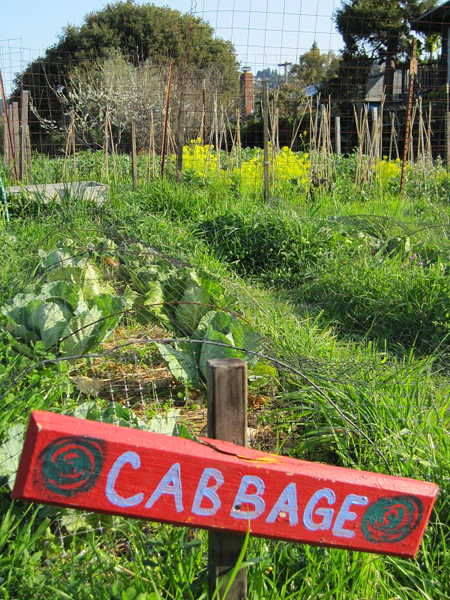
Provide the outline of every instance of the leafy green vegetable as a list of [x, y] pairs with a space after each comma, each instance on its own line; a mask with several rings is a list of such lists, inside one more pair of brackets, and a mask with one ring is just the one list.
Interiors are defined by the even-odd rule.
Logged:
[[6, 319], [7, 330], [16, 342], [14, 346], [17, 352], [27, 354], [24, 345], [35, 351], [41, 342], [43, 352], [61, 353], [65, 355], [76, 355], [85, 354], [94, 350], [110, 335], [117, 326], [125, 310], [131, 307], [134, 297], [129, 291], [121, 297], [109, 292], [109, 286], [104, 285], [97, 270], [84, 259], [77, 261], [75, 265], [63, 266], [68, 259], [67, 254], [60, 250], [54, 250], [43, 261], [47, 281], [30, 286], [25, 293], [20, 293], [4, 305], [0, 311]]
[[2, 479], [12, 491], [16, 475], [22, 450], [25, 433], [25, 428], [23, 424], [17, 424], [10, 428], [8, 438], [0, 447], [0, 483]]

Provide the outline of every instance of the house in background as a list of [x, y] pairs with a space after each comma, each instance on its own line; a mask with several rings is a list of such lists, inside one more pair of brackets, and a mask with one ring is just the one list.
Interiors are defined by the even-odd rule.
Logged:
[[[450, 55], [449, 51], [450, 45], [450, 0], [423, 15], [411, 24], [412, 29], [417, 32], [428, 35], [438, 33], [441, 37], [442, 41], [440, 58], [436, 61], [432, 61], [427, 65], [421, 65], [419, 68], [419, 80], [421, 80], [422, 88], [432, 87], [436, 88], [450, 83]], [[423, 71], [423, 78], [420, 77], [420, 71]]]
[[[443, 89], [446, 84], [450, 82], [450, 0], [414, 20], [411, 24], [413, 32], [429, 35], [438, 34], [442, 39], [440, 58], [419, 64], [419, 71], [416, 84], [416, 88], [425, 99], [434, 91]], [[372, 106], [379, 106], [382, 100], [384, 85], [384, 75], [385, 67], [381, 65], [374, 65], [367, 81], [365, 100]], [[409, 65], [406, 63], [398, 68], [394, 75], [394, 85], [393, 94], [395, 102], [405, 101], [408, 95], [409, 83]]]

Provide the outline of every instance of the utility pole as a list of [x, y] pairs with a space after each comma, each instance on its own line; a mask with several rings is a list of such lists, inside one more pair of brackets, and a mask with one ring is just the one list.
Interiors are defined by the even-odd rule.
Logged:
[[287, 85], [288, 81], [288, 75], [289, 73], [288, 68], [291, 64], [292, 66], [292, 62], [287, 62], [283, 63], [277, 65], [280, 67], [284, 67], [285, 71], [285, 82]]

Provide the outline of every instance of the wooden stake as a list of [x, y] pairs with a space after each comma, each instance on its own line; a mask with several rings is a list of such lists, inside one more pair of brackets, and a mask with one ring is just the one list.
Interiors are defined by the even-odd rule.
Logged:
[[[13, 139], [14, 149], [14, 156], [16, 168], [19, 164], [20, 154], [20, 127], [19, 110], [19, 106], [18, 102], [13, 102], [12, 105]], [[19, 180], [20, 178], [20, 167], [19, 169]]]
[[137, 160], [136, 137], [136, 129], [135, 124], [133, 121], [131, 124], [131, 138], [132, 160], [132, 181], [133, 189], [136, 190], [138, 186], [137, 165]]
[[104, 141], [104, 145], [105, 165], [105, 176], [107, 183], [109, 180], [109, 117], [108, 108], [106, 108], [105, 113], [105, 118]]
[[9, 148], [8, 156], [8, 160], [13, 163], [13, 171], [15, 182], [19, 181], [18, 180], [18, 176], [17, 169], [15, 161], [14, 140], [13, 141], [12, 124], [10, 118], [8, 107], [1, 70], [0, 71], [0, 87], [2, 102], [4, 108], [5, 122]]
[[220, 163], [219, 140], [219, 129], [218, 114], [217, 95], [217, 91], [214, 96], [214, 132], [215, 140], [216, 162], [217, 172], [220, 173]]
[[117, 165], [116, 156], [116, 152], [112, 127], [111, 119], [108, 113], [108, 123], [110, 138], [111, 152], [113, 163], [114, 179], [114, 183], [117, 189], [118, 181]]
[[408, 156], [409, 144], [410, 136], [411, 116], [413, 97], [414, 83], [414, 79], [418, 71], [418, 62], [416, 57], [417, 45], [417, 40], [414, 38], [412, 53], [412, 57], [410, 63], [410, 72], [409, 93], [406, 124], [404, 147], [403, 156], [401, 177], [400, 190], [400, 194], [403, 194], [406, 174], [406, 167]]
[[341, 121], [340, 116], [336, 116], [335, 119], [335, 138], [336, 154], [341, 154]]
[[[235, 443], [242, 446], [247, 446], [247, 366], [244, 360], [238, 359], [214, 359], [207, 362], [208, 429], [208, 437]], [[236, 563], [242, 548], [244, 537], [240, 535], [209, 532], [209, 598], [213, 597], [221, 578], [231, 571]], [[247, 598], [247, 574], [245, 569], [240, 569], [227, 595], [227, 600], [243, 600]], [[226, 583], [221, 588], [216, 596], [217, 600], [222, 599], [226, 588]]]
[[184, 135], [185, 131], [185, 123], [184, 100], [184, 93], [182, 89], [179, 102], [178, 124], [177, 149], [176, 179], [179, 183], [182, 179], [183, 159]]
[[148, 154], [148, 177], [149, 181], [152, 173], [153, 178], [156, 173], [156, 165], [155, 148], [154, 125], [154, 119], [153, 108], [150, 113], [149, 141]]
[[204, 146], [207, 144], [206, 123], [206, 79], [203, 80], [202, 97], [202, 112], [201, 131], [201, 135], [202, 143]]
[[162, 178], [164, 176], [165, 158], [167, 139], [168, 121], [169, 117], [170, 99], [171, 83], [172, 79], [173, 65], [173, 61], [171, 61], [169, 66], [168, 79], [167, 83], [165, 104], [164, 117], [162, 136], [161, 159], [160, 174]]
[[74, 168], [74, 172], [75, 178], [77, 175], [77, 171], [76, 150], [76, 140], [75, 133], [76, 129], [75, 122], [75, 111], [73, 110], [71, 115], [72, 121], [72, 149]]
[[20, 129], [20, 178], [23, 182], [27, 176], [29, 183], [32, 183], [31, 164], [31, 149], [29, 145], [29, 125], [28, 121], [29, 109], [29, 91], [25, 90], [22, 90], [21, 100]]
[[269, 159], [269, 101], [267, 80], [263, 82], [263, 128], [264, 150], [264, 198], [265, 202], [268, 202], [270, 198]]
[[373, 152], [374, 158], [377, 159], [379, 158], [378, 149], [379, 148], [378, 143], [378, 111], [377, 107], [372, 107], [372, 130], [371, 137], [372, 135]]
[[393, 160], [392, 159], [392, 156], [393, 144], [395, 132], [395, 114], [392, 112], [390, 112], [391, 124], [391, 131], [389, 149], [389, 161]]

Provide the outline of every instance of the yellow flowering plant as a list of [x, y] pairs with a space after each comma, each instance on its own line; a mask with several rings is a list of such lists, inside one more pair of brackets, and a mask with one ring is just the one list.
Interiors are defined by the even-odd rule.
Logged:
[[[243, 195], [259, 195], [263, 189], [264, 165], [263, 150], [259, 148], [243, 149], [240, 165], [229, 170], [225, 169], [222, 160], [218, 170], [217, 165], [217, 154], [213, 145], [203, 145], [201, 138], [190, 140], [190, 144], [183, 147], [183, 174], [202, 180], [218, 178], [222, 181], [231, 185]], [[294, 188], [304, 192], [308, 190], [310, 183], [310, 161], [308, 153], [294, 153], [289, 147], [283, 147], [280, 151], [276, 151], [270, 146], [269, 168], [273, 189], [280, 193]], [[170, 163], [175, 164], [176, 158], [172, 155]]]

